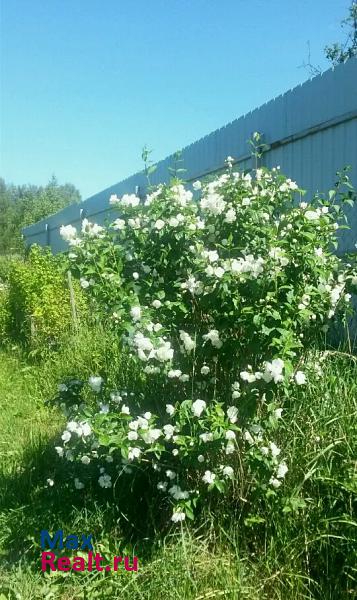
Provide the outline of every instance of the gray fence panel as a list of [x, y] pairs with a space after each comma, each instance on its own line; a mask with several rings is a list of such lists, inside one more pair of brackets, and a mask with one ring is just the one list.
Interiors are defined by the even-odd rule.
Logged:
[[[281, 171], [298, 182], [299, 186], [308, 190], [310, 199], [315, 191], [325, 192], [332, 187], [335, 181], [335, 173], [346, 165], [352, 165], [351, 180], [357, 188], [357, 58], [326, 72], [283, 94], [188, 146], [182, 150], [183, 165], [186, 170], [185, 179], [190, 182], [222, 169], [226, 156], [232, 155], [241, 169], [250, 168], [252, 163], [247, 142], [255, 131], [259, 131], [270, 148], [264, 155], [262, 163], [269, 167], [280, 165]], [[83, 217], [101, 224], [111, 220], [114, 214], [109, 204], [110, 194], [134, 193], [138, 188], [141, 194], [145, 194], [146, 180], [142, 173], [138, 173], [96, 194], [80, 204], [69, 207], [23, 230], [27, 244], [37, 243], [50, 246], [53, 252], [64, 250], [66, 246], [60, 238], [59, 227], [70, 223], [78, 227]], [[157, 163], [157, 169], [150, 179], [153, 185], [170, 180], [168, 168], [173, 165], [173, 155]], [[357, 209], [350, 212], [352, 231], [343, 234], [341, 250], [353, 250], [357, 237]]]

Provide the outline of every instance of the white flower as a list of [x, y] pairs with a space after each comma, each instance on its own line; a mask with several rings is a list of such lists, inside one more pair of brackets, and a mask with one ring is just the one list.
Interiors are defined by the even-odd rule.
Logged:
[[175, 428], [171, 424], [167, 424], [165, 425], [164, 425], [163, 429], [165, 436], [165, 440], [170, 440], [174, 434]]
[[159, 429], [148, 429], [148, 430], [141, 434], [144, 441], [148, 444], [152, 444], [162, 435], [162, 431]]
[[235, 423], [237, 421], [238, 409], [234, 406], [230, 406], [227, 410], [227, 416], [231, 423]]
[[61, 438], [64, 442], [65, 443], [69, 442], [69, 441], [71, 438], [71, 433], [69, 431], [65, 430], [62, 435]]
[[88, 455], [83, 455], [85, 456], [82, 456], [81, 460], [82, 464], [87, 465], [90, 463], [90, 457], [86, 456]]
[[214, 193], [209, 193], [201, 199], [200, 204], [202, 210], [205, 210], [215, 216], [223, 213], [226, 207], [226, 203], [221, 195]]
[[140, 198], [134, 194], [124, 194], [122, 198], [121, 199], [121, 204], [126, 207], [126, 206], [130, 206], [134, 207], [138, 206], [140, 202]]
[[175, 407], [174, 406], [170, 404], [166, 404], [166, 413], [170, 415], [171, 416], [173, 415], [175, 411]]
[[140, 320], [141, 318], [141, 310], [140, 306], [133, 306], [130, 310], [130, 314], [133, 319], [135, 322]]
[[75, 239], [77, 235], [77, 231], [75, 227], [69, 224], [68, 226], [62, 225], [60, 228], [60, 234], [63, 239], [68, 242], [69, 242]]
[[161, 362], [172, 360], [174, 352], [171, 346], [170, 342], [166, 341], [168, 342], [163, 342], [161, 346], [160, 347], [156, 349], [156, 355], [157, 359]]
[[161, 307], [162, 305], [161, 301], [157, 299], [156, 299], [152, 302], [152, 306], [157, 309]]
[[240, 376], [243, 381], [247, 381], [249, 383], [255, 382], [256, 381], [256, 377], [255, 374], [247, 371], [242, 371], [241, 373], [240, 371]]
[[190, 353], [195, 347], [195, 341], [191, 338], [189, 334], [182, 330], [180, 330], [180, 338], [183, 343], [185, 349], [187, 353]]
[[187, 374], [183, 374], [179, 377], [180, 381], [185, 382], [189, 381], [189, 375]]
[[206, 365], [203, 365], [201, 369], [201, 373], [202, 375], [206, 375], [210, 372], [210, 368]]
[[168, 483], [166, 482], [158, 482], [157, 487], [158, 490], [161, 491], [166, 491], [166, 490]]
[[62, 383], [58, 385], [58, 391], [60, 392], [64, 392], [68, 391], [68, 389], [67, 385], [66, 385]]
[[234, 158], [233, 158], [230, 156], [228, 156], [225, 160], [225, 161], [227, 164], [229, 168], [231, 168], [234, 162]]
[[189, 496], [189, 492], [181, 490], [180, 486], [174, 485], [168, 490], [169, 494], [176, 500], [178, 500], [187, 499]]
[[71, 451], [72, 450], [67, 450], [65, 454], [66, 461], [67, 459], [68, 461], [73, 462], [74, 459], [73, 454]]
[[237, 218], [236, 211], [232, 208], [230, 208], [226, 213], [224, 221], [227, 223], [232, 223], [237, 220], [235, 219]]
[[173, 512], [171, 519], [174, 523], [176, 523], [184, 521], [186, 516], [184, 512], [178, 511], [174, 511], [176, 512]]
[[298, 385], [304, 385], [306, 382], [306, 375], [301, 371], [297, 371], [295, 374], [295, 380]]
[[64, 451], [63, 447], [57, 446], [56, 445], [55, 450], [57, 453], [59, 457], [63, 457]]
[[202, 400], [198, 399], [192, 404], [191, 410], [196, 417], [200, 417], [200, 416], [205, 409], [206, 407], [206, 402]]
[[131, 421], [133, 422], [129, 423], [129, 427], [136, 430], [139, 428], [139, 429], [148, 430], [149, 426], [148, 420], [144, 417], [141, 417], [139, 416], [136, 421]]
[[232, 467], [230, 466], [225, 466], [223, 469], [223, 475], [224, 475], [229, 478], [232, 479], [234, 475], [234, 471]]
[[243, 435], [244, 440], [248, 442], [250, 445], [254, 444], [254, 440], [249, 431], [245, 431]]
[[117, 194], [112, 194], [109, 199], [109, 204], [112, 205], [119, 204], [120, 202], [120, 198], [118, 198]]
[[179, 378], [182, 374], [181, 370], [169, 370], [168, 374], [168, 378]]
[[133, 218], [129, 218], [128, 220], [128, 224], [131, 228], [136, 229], [140, 229], [141, 225], [140, 217], [139, 219], [138, 217], [134, 219]]
[[199, 435], [199, 438], [205, 443], [209, 442], [213, 440], [213, 433], [209, 432], [210, 433], [203, 433]]
[[67, 430], [72, 433], [77, 433], [79, 428], [78, 423], [75, 421], [69, 421], [67, 424]]
[[274, 412], [274, 416], [278, 419], [280, 419], [282, 416], [283, 409], [281, 408], [277, 408]]
[[103, 378], [99, 376], [90, 376], [88, 380], [89, 385], [94, 392], [98, 393], [100, 392], [103, 381]]
[[54, 485], [54, 481], [52, 479], [48, 478], [47, 481], [48, 486], [52, 487]]
[[225, 434], [225, 439], [228, 440], [233, 440], [237, 437], [236, 436], [235, 432], [231, 430], [227, 430]]
[[152, 415], [152, 413], [150, 412], [145, 412], [143, 416], [146, 420], [150, 420], [150, 419]]
[[283, 462], [279, 464], [277, 471], [276, 477], [279, 479], [283, 479], [288, 471], [288, 468], [285, 462]]
[[114, 230], [123, 230], [125, 226], [125, 220], [119, 218], [115, 220], [112, 225]]
[[131, 461], [135, 459], [140, 457], [141, 452], [140, 448], [134, 447], [136, 448], [130, 448], [128, 454], [128, 460]]
[[275, 359], [271, 362], [265, 362], [264, 364], [265, 370], [262, 376], [264, 380], [268, 383], [272, 380], [276, 383], [283, 381], [284, 377], [282, 373], [284, 366], [284, 362], [280, 359]]
[[226, 445], [225, 451], [226, 455], [230, 455], [230, 454], [234, 453], [235, 449], [235, 447], [233, 443], [232, 442], [228, 442], [227, 447]]
[[309, 210], [305, 212], [305, 217], [309, 220], [313, 221], [318, 220], [320, 216], [318, 212], [316, 211]]
[[206, 334], [202, 336], [205, 341], [209, 340], [214, 347], [218, 348], [218, 349], [222, 347], [223, 343], [220, 339], [218, 330], [211, 330]]
[[197, 459], [199, 463], [200, 462], [201, 463], [205, 461], [203, 460], [205, 460], [203, 455], [199, 455]]
[[192, 200], [193, 195], [191, 191], [187, 190], [186, 191], [184, 187], [181, 183], [177, 185], [173, 185], [171, 188], [172, 192], [173, 192], [175, 201], [181, 206], [186, 206], [188, 202]]
[[109, 474], [105, 474], [105, 473], [101, 475], [98, 480], [99, 484], [102, 488], [108, 488], [112, 487], [111, 477]]
[[179, 224], [179, 220], [175, 217], [170, 217], [168, 222], [171, 227], [177, 227]]
[[102, 232], [104, 232], [104, 228], [98, 224], [89, 222], [88, 219], [83, 219], [82, 224], [82, 234], [86, 234], [90, 237], [100, 237], [102, 236]]
[[124, 414], [130, 415], [130, 411], [129, 407], [124, 404], [123, 405], [121, 409], [121, 413]]
[[208, 469], [204, 474], [202, 478], [203, 482], [204, 482], [209, 485], [213, 483], [216, 477], [216, 475], [210, 471]]
[[137, 272], [133, 272], [132, 277], [133, 275], [134, 280], [138, 280], [139, 278], [139, 274]]
[[101, 403], [99, 404], [100, 410], [100, 414], [108, 414], [109, 412], [109, 404], [105, 404]]
[[214, 269], [214, 273], [216, 277], [221, 278], [222, 278], [225, 272], [224, 268], [220, 267], [218, 267]]
[[202, 255], [203, 257], [208, 259], [209, 262], [216, 262], [219, 260], [219, 256], [217, 251], [214, 250], [212, 251], [203, 250]]
[[91, 428], [91, 427], [87, 422], [83, 422], [80, 424], [81, 428], [81, 433], [83, 437], [86, 437], [90, 435], [92, 431]]
[[74, 479], [74, 484], [76, 489], [79, 490], [84, 488], [84, 483], [83, 483], [77, 478]]
[[269, 452], [269, 448], [265, 446], [262, 446], [260, 449], [260, 450], [263, 455], [263, 456], [267, 456]]
[[113, 458], [111, 455], [107, 455], [105, 459], [107, 463], [112, 463], [114, 459]]
[[159, 231], [165, 226], [165, 222], [161, 219], [157, 219], [154, 225], [155, 229]]
[[169, 469], [169, 470], [166, 471], [166, 476], [171, 480], [175, 479], [176, 475], [177, 474], [173, 471]]
[[200, 181], [195, 181], [192, 186], [195, 191], [196, 189], [196, 191], [201, 189], [202, 187], [202, 185]]
[[80, 279], [80, 284], [83, 289], [87, 289], [90, 285], [89, 281], [82, 277]]
[[127, 435], [128, 440], [133, 441], [137, 440], [138, 439], [138, 435], [136, 431], [129, 431]]
[[281, 485], [281, 481], [280, 481], [277, 479], [273, 477], [269, 480], [269, 483], [275, 488], [279, 488]]
[[187, 289], [192, 295], [200, 295], [203, 293], [204, 289], [203, 285], [201, 281], [197, 281], [194, 276], [190, 276], [186, 281], [181, 284], [181, 288], [183, 289]]
[[276, 446], [275, 443], [271, 442], [269, 446], [270, 446], [271, 453], [273, 458], [275, 458], [281, 453], [281, 449]]

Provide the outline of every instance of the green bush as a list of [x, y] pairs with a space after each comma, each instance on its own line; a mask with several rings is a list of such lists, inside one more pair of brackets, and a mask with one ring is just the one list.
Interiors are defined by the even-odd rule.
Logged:
[[11, 269], [11, 265], [16, 261], [22, 260], [22, 258], [18, 255], [0, 255], [0, 283], [7, 283], [9, 279]]
[[8, 288], [5, 283], [2, 283], [0, 279], [0, 344], [6, 341], [8, 337], [10, 319], [9, 304], [8, 299], [9, 295]]
[[[31, 347], [43, 350], [47, 347], [55, 345], [63, 335], [74, 325], [70, 301], [70, 295], [63, 257], [55, 257], [49, 251], [33, 245], [25, 261], [16, 260], [11, 262], [8, 278], [8, 302], [10, 314], [9, 328], [12, 339]], [[79, 285], [75, 280], [73, 284], [77, 316], [80, 320], [86, 313], [86, 303]]]
[[252, 504], [251, 520], [262, 518], [255, 511], [262, 498], [286, 511], [301, 498], [284, 497], [286, 475], [290, 469], [282, 415], [290, 394], [316, 380], [316, 364], [311, 358], [311, 348], [326, 335], [332, 323], [350, 310], [352, 288], [356, 277], [356, 267], [335, 255], [331, 249], [337, 246], [337, 232], [346, 223], [341, 206], [352, 203], [352, 190], [346, 175], [328, 197], [315, 195], [310, 202], [298, 202], [305, 192], [277, 170], [257, 169], [252, 174], [233, 172], [231, 159], [227, 158], [227, 172], [206, 185], [196, 181], [194, 188], [200, 195], [199, 201], [177, 180], [150, 193], [143, 204], [135, 194], [110, 197], [110, 203], [119, 207], [120, 215], [108, 229], [84, 219], [80, 233], [71, 225], [61, 227], [61, 234], [70, 244], [69, 261], [83, 288], [111, 318], [116, 333], [127, 349], [132, 376], [127, 384], [109, 381], [105, 370], [96, 370], [89, 378], [78, 373], [60, 384], [57, 401], [69, 419], [56, 452], [68, 462], [68, 471], [77, 490], [90, 487], [93, 478], [103, 489], [112, 487], [118, 476], [146, 471], [173, 511], [170, 519], [176, 524], [193, 517], [198, 505], [204, 505], [209, 494], [231, 494], [232, 489]]

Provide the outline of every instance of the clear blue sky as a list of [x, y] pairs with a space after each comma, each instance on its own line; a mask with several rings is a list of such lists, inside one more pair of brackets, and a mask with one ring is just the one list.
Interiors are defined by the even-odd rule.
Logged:
[[1, 127], [1, 174], [7, 182], [45, 184], [54, 172], [61, 183], [73, 182], [85, 198], [141, 169], [140, 151], [145, 143], [154, 150], [153, 157], [158, 160], [307, 79], [310, 74], [298, 66], [307, 58], [307, 41], [310, 40], [312, 61], [324, 69], [329, 66], [323, 57], [323, 48], [327, 44], [343, 38], [339, 23], [347, 14], [349, 0], [1, 0], [1, 62], [2, 122]]

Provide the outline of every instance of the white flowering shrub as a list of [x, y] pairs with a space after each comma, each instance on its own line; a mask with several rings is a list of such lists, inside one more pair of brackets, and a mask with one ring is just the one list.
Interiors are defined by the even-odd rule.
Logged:
[[[270, 496], [278, 494], [288, 470], [283, 448], [278, 448], [277, 439], [284, 441], [279, 426], [282, 421], [284, 389], [308, 384], [309, 370], [303, 366], [305, 354], [318, 338], [325, 335], [333, 319], [349, 307], [352, 287], [357, 284], [356, 269], [333, 253], [337, 245], [337, 233], [344, 221], [341, 205], [351, 201], [351, 192], [339, 185], [327, 198], [316, 196], [308, 203], [301, 201], [304, 192], [277, 170], [256, 169], [252, 174], [234, 172], [229, 157], [226, 173], [207, 184], [195, 183], [193, 194], [177, 179], [150, 192], [143, 203], [136, 195], [112, 196], [109, 202], [118, 208], [118, 218], [107, 228], [84, 220], [81, 232], [69, 225], [61, 229], [62, 236], [69, 242], [71, 267], [83, 287], [110, 320], [137, 373], [125, 390], [108, 389], [104, 373], [95, 374], [87, 382], [71, 381], [60, 384], [58, 400], [69, 420], [56, 452], [73, 465], [74, 485], [81, 490], [93, 476], [102, 488], [112, 487], [120, 475], [133, 475], [137, 469], [151, 470], [158, 489], [172, 501], [174, 523], [193, 516], [196, 505], [210, 491], [226, 492], [232, 487], [243, 498], [247, 489]], [[350, 186], [346, 175], [342, 183]]]

